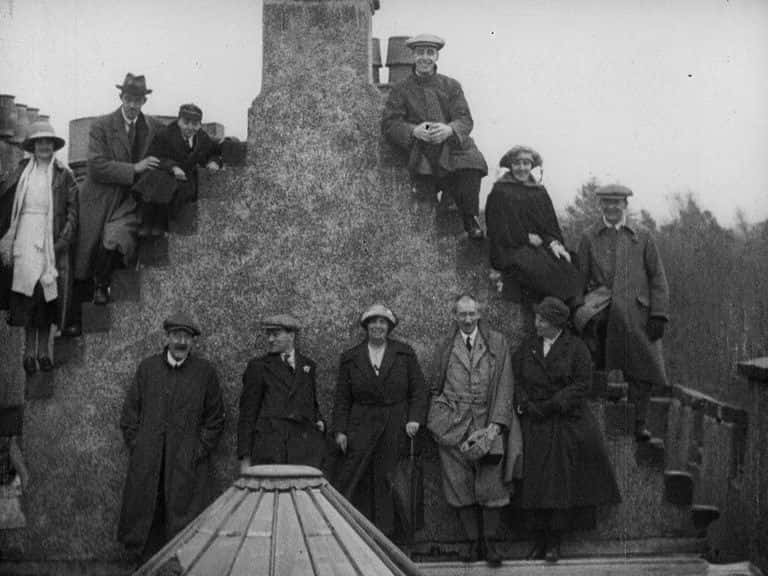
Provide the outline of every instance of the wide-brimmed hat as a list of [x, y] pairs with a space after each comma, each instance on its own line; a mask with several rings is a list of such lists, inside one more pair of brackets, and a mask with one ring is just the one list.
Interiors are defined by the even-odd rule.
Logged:
[[289, 331], [297, 332], [301, 329], [301, 325], [298, 319], [289, 314], [283, 313], [267, 317], [260, 321], [261, 328], [267, 329], [282, 328]]
[[34, 141], [38, 139], [49, 139], [53, 141], [54, 145], [54, 151], [61, 149], [65, 144], [65, 140], [55, 134], [54, 130], [48, 121], [37, 121], [28, 126], [27, 135], [22, 144], [22, 148], [26, 151], [32, 153], [34, 152]]
[[192, 121], [197, 120], [201, 121], [203, 116], [202, 109], [193, 103], [188, 103], [180, 106], [179, 110], [178, 117], [188, 120]]
[[130, 73], [127, 73], [122, 85], [118, 84], [114, 85], [123, 93], [127, 93], [133, 95], [143, 96], [152, 92], [152, 90], [147, 88], [145, 76], [141, 75], [134, 75]]
[[549, 296], [544, 298], [541, 302], [534, 306], [534, 312], [556, 327], [560, 328], [564, 327], [567, 323], [570, 315], [570, 311], [567, 305], [561, 299]]
[[595, 196], [599, 199], [602, 198], [621, 199], [625, 199], [633, 194], [632, 190], [625, 186], [618, 184], [609, 184], [598, 188], [595, 192]]
[[165, 320], [162, 326], [167, 333], [176, 330], [182, 330], [187, 332], [193, 336], [199, 336], [201, 333], [197, 324], [189, 315], [182, 311], [177, 311]]
[[389, 321], [393, 328], [398, 324], [398, 320], [394, 313], [389, 308], [382, 304], [376, 303], [371, 306], [362, 313], [359, 323], [364, 328], [370, 320], [376, 317], [381, 317]]
[[527, 146], [516, 145], [506, 152], [502, 157], [499, 163], [500, 167], [507, 168], [511, 170], [514, 159], [521, 154], [531, 154], [534, 168], [543, 166], [543, 160], [540, 154], [533, 149]]
[[405, 44], [408, 48], [413, 49], [419, 46], [429, 46], [439, 50], [445, 45], [445, 40], [438, 36], [431, 34], [420, 34], [406, 40]]

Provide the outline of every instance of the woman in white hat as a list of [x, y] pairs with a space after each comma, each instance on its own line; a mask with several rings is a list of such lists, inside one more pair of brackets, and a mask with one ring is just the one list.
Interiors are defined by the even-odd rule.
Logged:
[[[335, 398], [332, 433], [342, 456], [335, 474], [335, 483], [339, 491], [356, 506], [385, 534], [391, 537], [395, 532], [395, 507], [391, 478], [399, 460], [408, 456], [409, 440], [415, 437], [425, 420], [428, 401], [428, 390], [414, 350], [407, 344], [390, 338], [390, 334], [399, 321], [389, 308], [381, 304], [374, 304], [361, 315], [360, 324], [366, 333], [366, 339], [341, 355]], [[400, 517], [401, 526], [405, 519]]]
[[0, 217], [0, 260], [2, 264], [1, 274], [10, 275], [10, 282], [0, 282], [0, 286], [10, 285], [10, 293], [1, 295], [0, 300], [9, 309], [8, 324], [25, 328], [24, 370], [30, 375], [37, 370], [48, 371], [54, 369], [48, 350], [51, 325], [55, 323], [61, 327], [70, 294], [69, 249], [76, 230], [78, 208], [77, 203], [78, 189], [72, 172], [53, 155], [64, 146], [64, 140], [56, 135], [48, 122], [40, 121], [32, 124], [21, 147], [32, 155], [23, 161], [10, 181], [10, 185], [0, 196], [0, 205], [9, 208]]

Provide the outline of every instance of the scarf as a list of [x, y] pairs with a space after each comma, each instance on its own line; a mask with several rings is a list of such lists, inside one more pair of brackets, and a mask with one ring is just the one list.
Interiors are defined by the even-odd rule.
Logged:
[[[39, 280], [43, 289], [45, 300], [49, 302], [57, 298], [57, 281], [58, 273], [56, 269], [53, 235], [53, 219], [54, 213], [53, 190], [52, 184], [55, 159], [52, 159], [47, 168], [45, 181], [48, 200], [48, 207], [45, 231], [43, 241], [44, 265], [43, 272]], [[4, 239], [9, 238], [13, 245], [13, 255], [14, 259], [19, 255], [20, 248], [15, 245], [16, 234], [25, 198], [28, 192], [30, 179], [33, 171], [37, 165], [37, 160], [33, 158], [27, 163], [18, 181], [11, 214], [11, 223], [8, 233]], [[25, 295], [31, 296], [31, 292]]]

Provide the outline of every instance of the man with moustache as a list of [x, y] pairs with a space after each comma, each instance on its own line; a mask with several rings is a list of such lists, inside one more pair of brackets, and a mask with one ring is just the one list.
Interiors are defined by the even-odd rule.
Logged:
[[317, 401], [316, 366], [314, 361], [300, 353], [296, 348], [296, 340], [300, 327], [299, 320], [288, 314], [278, 314], [264, 319], [261, 324], [265, 332], [268, 345], [268, 353], [249, 361], [242, 378], [243, 385], [240, 400], [240, 413], [238, 423], [237, 455], [243, 471], [252, 465], [265, 464], [296, 464], [320, 467], [324, 456], [324, 439], [325, 423], [321, 417]]
[[471, 545], [465, 560], [471, 562], [484, 558], [490, 565], [499, 566], [502, 559], [493, 542], [501, 517], [501, 508], [510, 502], [513, 480], [520, 477], [522, 466], [522, 440], [519, 422], [513, 409], [514, 387], [510, 350], [505, 337], [482, 320], [477, 299], [469, 294], [462, 294], [454, 303], [455, 328], [437, 348], [435, 360], [437, 370], [431, 393], [432, 398], [427, 425], [437, 443], [442, 467], [443, 491], [447, 501], [457, 512]]
[[142, 113], [141, 109], [152, 90], [147, 88], [145, 77], [128, 73], [121, 85], [116, 85], [120, 93], [121, 106], [113, 112], [94, 121], [89, 134], [87, 177], [80, 191], [80, 208], [75, 266], [75, 278], [81, 281], [94, 280], [94, 304], [105, 305], [109, 302], [109, 285], [113, 270], [132, 258], [136, 250], [138, 224], [137, 205], [131, 193], [131, 187], [141, 174], [158, 166], [158, 158], [146, 155], [147, 149], [155, 134], [162, 126], [160, 122]]
[[118, 529], [118, 540], [146, 560], [196, 517], [211, 502], [210, 456], [224, 428], [225, 416], [218, 376], [212, 364], [192, 353], [193, 345], [200, 331], [195, 322], [183, 312], [177, 312], [165, 321], [166, 345], [163, 351], [142, 361], [125, 398], [120, 425], [130, 455]]
[[487, 164], [470, 136], [473, 126], [473, 119], [460, 83], [454, 79], [437, 73], [439, 50], [446, 44], [443, 39], [430, 34], [421, 34], [406, 41], [414, 56], [414, 70], [409, 77], [392, 87], [384, 109], [381, 125], [383, 135], [393, 144], [408, 155], [408, 167], [414, 191], [434, 198], [440, 190], [452, 197], [461, 214], [464, 228], [470, 239], [480, 240], [484, 237], [478, 221], [480, 182], [487, 173]]
[[629, 401], [635, 405], [635, 436], [638, 441], [647, 441], [652, 436], [645, 426], [647, 409], [652, 388], [667, 388], [667, 383], [661, 341], [668, 321], [669, 290], [663, 264], [653, 238], [648, 230], [629, 220], [627, 216], [628, 199], [633, 193], [628, 187], [616, 184], [601, 187], [596, 192], [602, 212], [602, 219], [586, 231], [582, 237], [579, 249], [579, 267], [588, 284], [585, 304], [574, 313], [574, 324], [582, 331], [598, 369], [622, 371], [629, 385]]

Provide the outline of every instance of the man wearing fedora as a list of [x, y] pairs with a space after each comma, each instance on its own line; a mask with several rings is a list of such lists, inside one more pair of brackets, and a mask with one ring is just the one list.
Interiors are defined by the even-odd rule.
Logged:
[[446, 44], [443, 39], [430, 34], [421, 34], [406, 41], [406, 45], [412, 50], [414, 59], [413, 73], [403, 81], [393, 86], [386, 103], [381, 124], [383, 135], [395, 146], [408, 155], [408, 167], [414, 191], [434, 199], [440, 190], [452, 197], [461, 214], [464, 228], [470, 239], [480, 240], [484, 237], [478, 221], [480, 182], [488, 171], [486, 162], [470, 136], [473, 126], [473, 120], [460, 83], [454, 79], [437, 73], [437, 62], [440, 49]]
[[463, 294], [454, 301], [455, 327], [436, 349], [436, 369], [427, 426], [437, 443], [442, 467], [443, 491], [449, 505], [457, 511], [471, 546], [465, 561], [473, 562], [483, 558], [491, 565], [499, 565], [502, 559], [493, 541], [501, 519], [501, 508], [510, 502], [513, 480], [520, 477], [522, 466], [522, 441], [519, 422], [513, 409], [514, 387], [510, 349], [505, 337], [482, 320], [479, 303], [472, 294]]
[[94, 304], [105, 305], [109, 300], [109, 285], [112, 271], [123, 263], [131, 260], [136, 250], [138, 224], [137, 205], [131, 193], [131, 187], [141, 174], [160, 165], [156, 157], [146, 155], [149, 145], [157, 131], [162, 127], [160, 122], [142, 113], [141, 109], [152, 90], [147, 88], [145, 76], [128, 73], [121, 85], [116, 85], [120, 93], [121, 106], [113, 112], [94, 121], [89, 131], [88, 172], [80, 193], [80, 222], [75, 263], [75, 277], [80, 280], [94, 280]]
[[192, 103], [180, 105], [177, 119], [157, 132], [148, 149], [147, 155], [159, 159], [158, 169], [146, 172], [139, 181], [135, 188], [142, 197], [142, 222], [139, 235], [159, 235], [168, 230], [168, 220], [173, 218], [184, 205], [197, 199], [198, 183], [197, 166], [216, 172], [221, 166], [221, 151], [219, 142], [212, 139], [205, 131], [201, 130], [203, 114], [201, 108]]
[[264, 319], [261, 323], [266, 336], [268, 347], [267, 354], [253, 359], [248, 364], [242, 378], [242, 387], [238, 425], [237, 454], [242, 469], [258, 464], [297, 464], [321, 467], [324, 455], [324, 438], [325, 424], [320, 414], [317, 400], [316, 365], [314, 361], [299, 352], [296, 348], [296, 338], [300, 329], [300, 321], [288, 314], [278, 314]]
[[185, 313], [177, 312], [165, 320], [166, 346], [161, 352], [141, 361], [124, 401], [120, 425], [130, 455], [118, 529], [118, 540], [146, 560], [189, 523], [210, 503], [212, 496], [210, 456], [220, 437], [226, 421], [218, 376], [212, 364], [192, 353], [195, 340], [201, 333], [197, 324]]
[[583, 234], [579, 249], [579, 266], [588, 283], [585, 304], [574, 313], [574, 324], [581, 330], [592, 352], [597, 369], [621, 369], [629, 385], [629, 401], [635, 404], [635, 436], [638, 441], [648, 441], [651, 436], [645, 425], [647, 408], [652, 388], [666, 388], [667, 383], [661, 342], [669, 315], [669, 290], [663, 264], [653, 238], [649, 231], [629, 220], [627, 216], [628, 198], [634, 193], [625, 186], [615, 184], [601, 187], [596, 191], [603, 217]]

